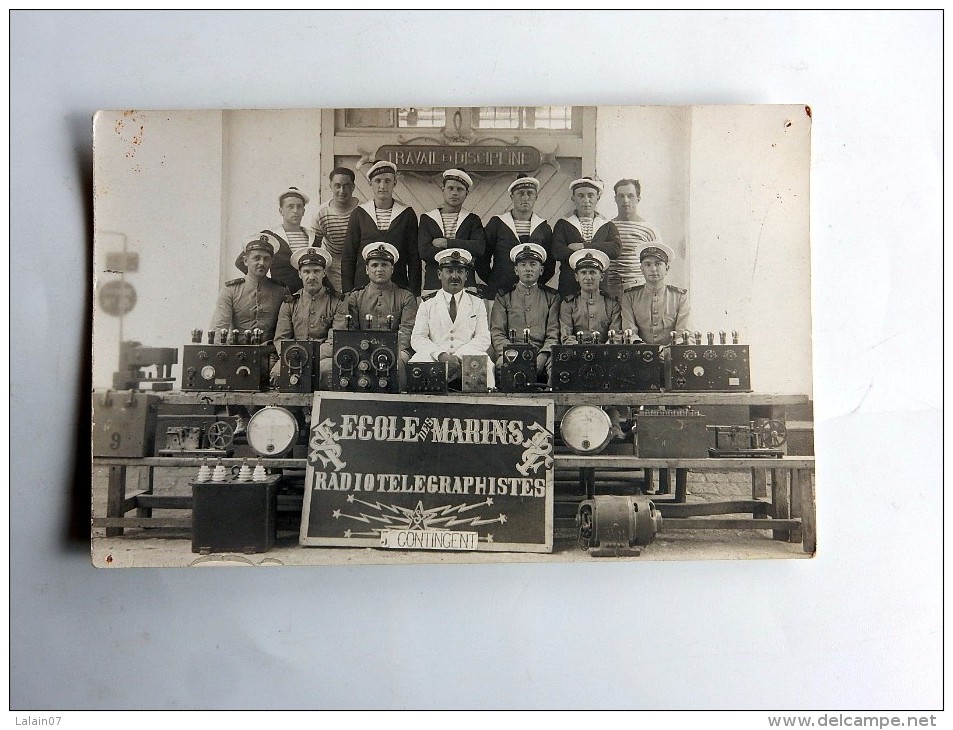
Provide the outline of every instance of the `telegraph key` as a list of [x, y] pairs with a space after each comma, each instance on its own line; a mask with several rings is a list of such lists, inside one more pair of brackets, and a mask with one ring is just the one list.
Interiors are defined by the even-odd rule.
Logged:
[[538, 348], [529, 341], [530, 329], [523, 329], [523, 343], [515, 343], [516, 331], [511, 328], [509, 340], [512, 344], [506, 346], [500, 354], [502, 360], [497, 377], [499, 391], [504, 392], [526, 392], [539, 390], [541, 386], [537, 382], [536, 358], [538, 353]]
[[552, 383], [554, 391], [571, 392], [641, 392], [660, 391], [662, 382], [662, 364], [659, 345], [632, 344], [633, 332], [627, 329], [620, 337], [615, 331], [608, 332], [608, 344], [599, 344], [599, 332], [586, 333], [578, 332], [575, 339], [582, 344], [568, 345], [554, 345], [552, 349]]
[[[332, 360], [332, 390], [338, 391], [399, 393], [398, 348], [398, 332], [382, 330], [348, 330], [333, 330], [334, 353]], [[388, 330], [393, 326], [393, 316], [388, 316]], [[350, 325], [350, 315], [347, 319]]]
[[786, 443], [786, 429], [783, 421], [770, 419], [757, 424], [753, 420], [747, 425], [709, 425], [707, 428], [715, 433], [715, 446], [708, 449], [710, 457], [732, 458], [736, 457], [743, 458], [747, 457], [782, 458], [784, 452], [779, 448]]
[[[669, 375], [671, 391], [705, 391], [746, 392], [751, 390], [750, 377], [749, 346], [738, 344], [738, 331], [732, 331], [732, 344], [726, 344], [727, 335], [723, 330], [719, 334], [719, 344], [714, 344], [714, 332], [707, 333], [706, 343], [702, 344], [701, 332], [686, 332], [682, 334], [683, 344], [672, 346]], [[672, 332], [673, 342], [679, 333]]]

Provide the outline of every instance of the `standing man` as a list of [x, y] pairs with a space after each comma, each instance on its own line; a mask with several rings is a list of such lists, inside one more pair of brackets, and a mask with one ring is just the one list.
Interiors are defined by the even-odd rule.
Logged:
[[411, 334], [417, 312], [416, 298], [411, 292], [395, 284], [392, 279], [399, 253], [393, 245], [382, 240], [365, 245], [362, 251], [362, 256], [366, 263], [364, 271], [369, 284], [349, 293], [346, 300], [347, 312], [352, 318], [352, 328], [362, 330], [388, 330], [398, 332], [398, 352], [401, 374], [404, 365], [410, 358]]
[[619, 232], [621, 243], [621, 254], [610, 263], [606, 278], [606, 291], [618, 298], [624, 290], [645, 283], [638, 257], [640, 249], [647, 244], [661, 240], [657, 227], [647, 222], [638, 214], [637, 209], [641, 194], [641, 183], [635, 179], [621, 179], [614, 185], [615, 199], [619, 215], [612, 220]]
[[[593, 341], [593, 332], [597, 333], [598, 342], [606, 343], [609, 331], [621, 332], [622, 327], [620, 302], [616, 298], [602, 292], [599, 287], [605, 271], [610, 265], [608, 257], [601, 251], [594, 249], [583, 249], [572, 254], [569, 260], [570, 267], [574, 270], [576, 279], [580, 286], [580, 292], [564, 299], [560, 305], [560, 336], [563, 344], [583, 344]], [[579, 341], [576, 335], [579, 331], [583, 333], [583, 342]]]
[[418, 223], [417, 216], [413, 209], [395, 200], [393, 194], [397, 179], [397, 167], [388, 161], [378, 161], [373, 164], [366, 174], [372, 190], [372, 199], [356, 207], [350, 215], [344, 241], [342, 257], [342, 290], [348, 292], [366, 285], [368, 281], [366, 269], [358, 266], [358, 258], [368, 243], [387, 242], [398, 252], [392, 277], [395, 284], [411, 291], [415, 297], [421, 294], [421, 267], [417, 243]]
[[[460, 248], [468, 251], [473, 259], [478, 259], [484, 255], [485, 242], [482, 222], [478, 216], [462, 207], [473, 184], [472, 178], [463, 169], [448, 169], [442, 173], [444, 205], [421, 216], [418, 237], [418, 251], [425, 268], [422, 295], [428, 295], [441, 287], [436, 259], [436, 253], [453, 248]], [[465, 287], [476, 287], [472, 268], [468, 267], [468, 279]]]
[[679, 332], [675, 345], [681, 338], [679, 333], [689, 328], [690, 305], [687, 290], [665, 284], [670, 260], [675, 257], [672, 249], [660, 241], [643, 247], [638, 255], [645, 283], [626, 290], [621, 301], [623, 329], [637, 329], [639, 336], [645, 343], [655, 345], [672, 345], [671, 331]]
[[284, 300], [290, 293], [287, 287], [267, 277], [278, 244], [274, 237], [266, 233], [258, 233], [249, 238], [240, 257], [241, 267], [246, 273], [244, 277], [227, 281], [218, 296], [210, 327], [215, 330], [228, 329], [250, 330], [263, 329], [263, 344], [274, 340], [279, 311]]
[[[271, 237], [277, 245], [271, 267], [271, 278], [294, 292], [301, 288], [302, 282], [297, 272], [291, 264], [291, 254], [301, 248], [320, 246], [320, 240], [301, 226], [306, 206], [309, 201], [309, 197], [295, 187], [290, 187], [278, 196], [279, 210], [282, 220], [281, 224], [261, 231]], [[244, 273], [240, 257], [236, 262], [236, 266]]]
[[330, 389], [332, 369], [332, 344], [327, 335], [332, 329], [344, 329], [347, 310], [343, 295], [325, 285], [324, 280], [328, 265], [332, 258], [329, 251], [319, 248], [307, 248], [296, 251], [291, 258], [291, 264], [298, 271], [303, 283], [303, 288], [286, 299], [279, 311], [275, 340], [280, 356], [282, 340], [310, 340], [320, 343], [319, 371], [321, 388]]
[[568, 261], [571, 254], [584, 248], [595, 248], [606, 254], [610, 260], [617, 258], [621, 251], [621, 242], [615, 225], [595, 210], [603, 190], [603, 182], [585, 177], [573, 181], [570, 185], [571, 197], [575, 212], [557, 221], [553, 231], [553, 254], [560, 263], [558, 290], [561, 296], [566, 297], [579, 291], [579, 287]]
[[[414, 352], [411, 362], [446, 361], [448, 368], [448, 384], [459, 384], [462, 379], [461, 356], [466, 354], [486, 356], [491, 343], [485, 305], [482, 299], [464, 290], [465, 282], [471, 273], [472, 255], [466, 249], [450, 248], [437, 252], [436, 257], [441, 288], [422, 301], [414, 324], [411, 342]], [[492, 389], [495, 385], [492, 363], [487, 357], [487, 386]]]
[[358, 199], [353, 196], [355, 185], [355, 173], [350, 168], [338, 167], [330, 172], [331, 200], [319, 209], [311, 225], [311, 229], [316, 239], [332, 256], [327, 268], [327, 277], [333, 287], [338, 291], [342, 291], [341, 261], [346, 233], [350, 215], [359, 204]]
[[540, 184], [537, 178], [521, 175], [509, 185], [508, 190], [512, 203], [511, 211], [492, 217], [487, 224], [485, 230], [486, 247], [484, 255], [476, 260], [477, 272], [486, 284], [482, 295], [492, 302], [498, 293], [515, 285], [518, 279], [510, 255], [512, 249], [522, 243], [533, 243], [541, 246], [547, 255], [540, 281], [547, 282], [555, 272], [555, 260], [551, 255], [552, 229], [548, 223], [534, 213]]
[[515, 330], [516, 342], [522, 342], [524, 328], [529, 330], [529, 341], [538, 348], [536, 365], [538, 379], [542, 382], [548, 382], [551, 365], [550, 355], [551, 345], [559, 343], [559, 309], [560, 297], [556, 291], [538, 284], [547, 255], [541, 245], [526, 243], [510, 250], [518, 282], [497, 294], [491, 311], [490, 326], [493, 347], [497, 358], [497, 365], [501, 364], [503, 350], [514, 341], [510, 339], [509, 330]]

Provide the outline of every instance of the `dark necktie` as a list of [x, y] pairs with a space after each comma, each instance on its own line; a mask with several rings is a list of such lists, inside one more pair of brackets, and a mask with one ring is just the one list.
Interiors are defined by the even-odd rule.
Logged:
[[457, 307], [455, 297], [452, 296], [449, 305], [449, 314], [452, 321], [455, 321], [457, 314]]

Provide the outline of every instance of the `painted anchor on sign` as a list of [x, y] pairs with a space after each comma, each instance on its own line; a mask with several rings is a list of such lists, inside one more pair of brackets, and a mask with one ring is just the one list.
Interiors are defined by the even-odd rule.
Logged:
[[316, 455], [321, 461], [323, 466], [333, 465], [335, 471], [339, 471], [345, 468], [346, 463], [340, 460], [342, 448], [337, 442], [337, 436], [333, 430], [335, 424], [328, 418], [314, 426], [311, 431], [309, 462], [316, 468], [317, 464], [312, 455]]
[[529, 427], [529, 431], [537, 431], [534, 435], [522, 444], [525, 450], [521, 456], [523, 462], [515, 468], [526, 477], [531, 471], [536, 473], [541, 467], [548, 468], [554, 463], [551, 455], [553, 447], [552, 442], [553, 434], [543, 426], [535, 422]]

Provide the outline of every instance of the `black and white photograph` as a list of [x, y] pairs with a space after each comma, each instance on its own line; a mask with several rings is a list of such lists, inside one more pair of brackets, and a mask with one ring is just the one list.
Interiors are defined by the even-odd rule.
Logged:
[[817, 546], [814, 491], [809, 219], [811, 108], [806, 106], [464, 106], [287, 110], [99, 111], [94, 130], [95, 255], [92, 558], [99, 567], [190, 566], [210, 561], [284, 565], [416, 561], [796, 558], [813, 556]]

